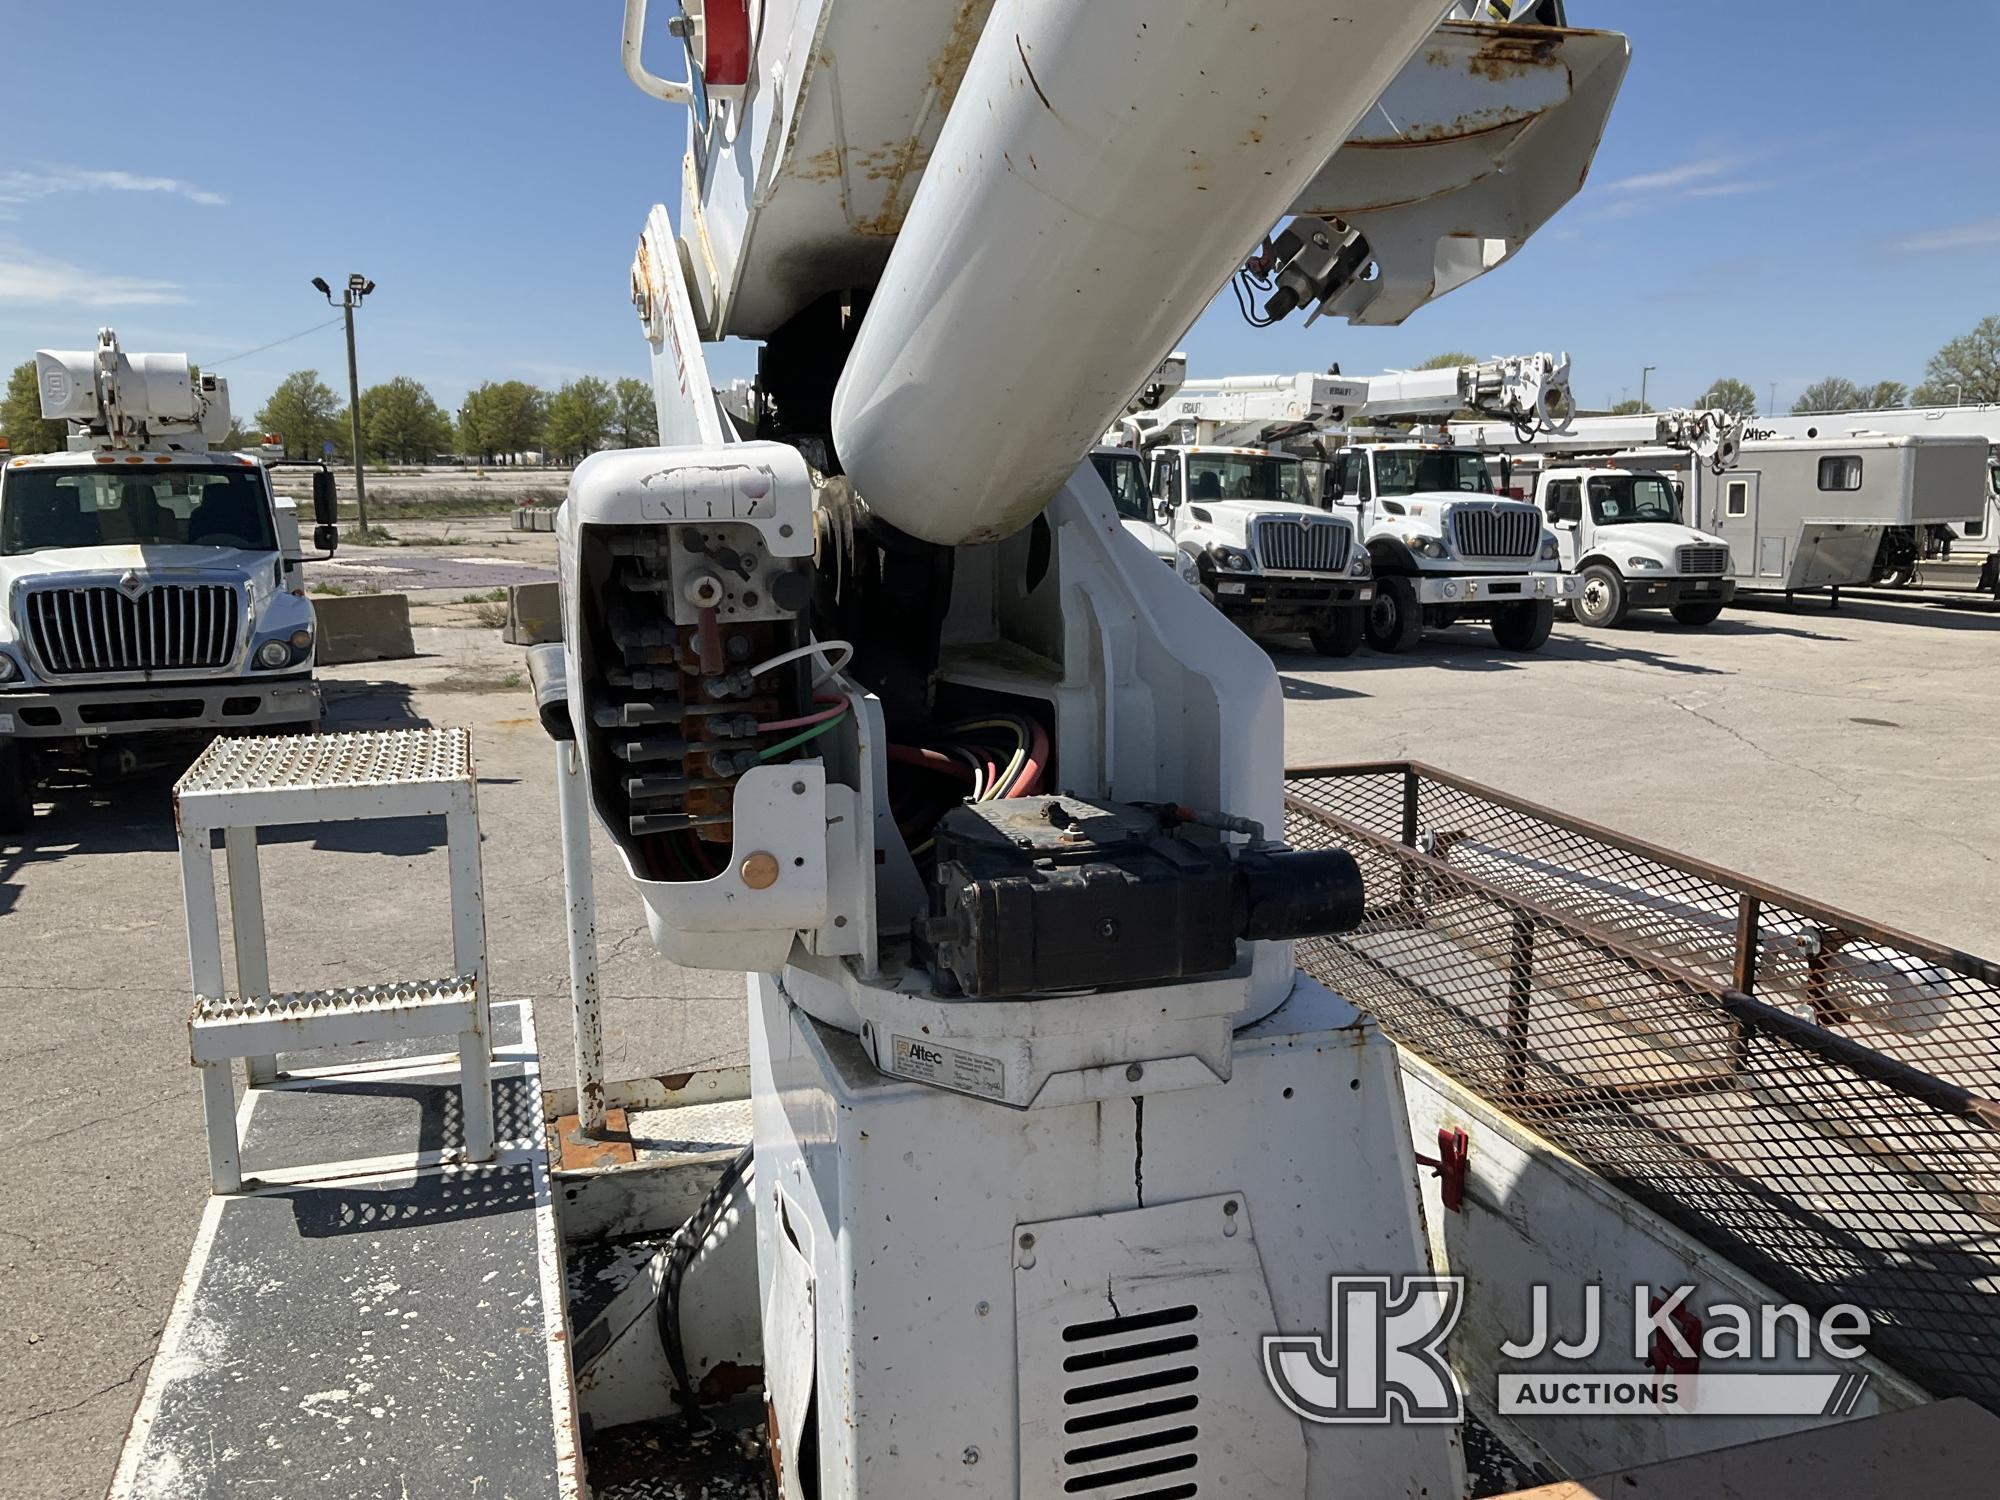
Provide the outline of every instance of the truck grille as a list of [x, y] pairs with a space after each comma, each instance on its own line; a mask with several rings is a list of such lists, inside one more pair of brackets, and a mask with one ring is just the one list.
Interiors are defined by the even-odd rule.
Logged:
[[1728, 548], [1722, 546], [1686, 545], [1678, 548], [1678, 568], [1681, 575], [1720, 575], [1728, 572], [1729, 554]]
[[1263, 519], [1256, 524], [1255, 541], [1259, 557], [1265, 569], [1310, 572], [1338, 572], [1345, 568], [1348, 558], [1350, 532], [1347, 526], [1334, 522], [1304, 522], [1287, 519]]
[[1540, 512], [1529, 508], [1458, 508], [1452, 510], [1453, 547], [1461, 557], [1531, 559], [1538, 555], [1542, 528]]
[[155, 585], [132, 599], [113, 586], [38, 590], [25, 595], [26, 623], [35, 652], [48, 673], [58, 676], [133, 670], [198, 670], [227, 668], [236, 657], [239, 629], [239, 609], [235, 588], [223, 584]]

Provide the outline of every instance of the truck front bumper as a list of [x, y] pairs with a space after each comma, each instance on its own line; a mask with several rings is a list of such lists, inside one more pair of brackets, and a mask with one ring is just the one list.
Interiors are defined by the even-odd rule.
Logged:
[[287, 724], [303, 728], [319, 719], [322, 706], [318, 684], [309, 676], [294, 675], [266, 680], [227, 679], [222, 681], [163, 683], [131, 688], [100, 686], [0, 691], [0, 735], [26, 739], [88, 739], [103, 736], [223, 730], [244, 730]]
[[1214, 601], [1218, 609], [1247, 633], [1313, 629], [1331, 608], [1363, 607], [1374, 598], [1373, 579], [1361, 578], [1274, 574], [1240, 575], [1218, 575], [1214, 587]]
[[1680, 604], [1729, 603], [1735, 595], [1737, 584], [1735, 579], [1715, 577], [1650, 579], [1640, 576], [1625, 579], [1628, 603], [1635, 608], [1671, 608]]
[[1413, 578], [1422, 604], [1460, 608], [1476, 605], [1507, 604], [1541, 600], [1553, 602], [1575, 599], [1579, 583], [1574, 575], [1550, 572], [1520, 574], [1420, 575]]

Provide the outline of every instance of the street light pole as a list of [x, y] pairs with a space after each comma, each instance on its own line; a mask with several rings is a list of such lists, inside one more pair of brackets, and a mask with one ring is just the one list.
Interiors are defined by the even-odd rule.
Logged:
[[359, 527], [364, 534], [369, 530], [366, 502], [361, 406], [359, 393], [353, 312], [375, 288], [375, 283], [358, 273], [349, 276], [340, 301], [336, 304], [327, 283], [321, 278], [314, 277], [312, 283], [325, 297], [329, 304], [340, 306], [344, 315], [350, 395], [350, 434]]
[[1659, 367], [1653, 366], [1644, 366], [1642, 370], [1642, 380], [1640, 404], [1642, 413], [1650, 410], [1647, 400], [1647, 393], [1648, 377]]

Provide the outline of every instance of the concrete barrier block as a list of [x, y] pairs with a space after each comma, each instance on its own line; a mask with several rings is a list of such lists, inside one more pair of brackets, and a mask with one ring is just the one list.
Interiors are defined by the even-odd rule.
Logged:
[[558, 586], [555, 582], [541, 582], [508, 587], [507, 618], [502, 637], [509, 644], [530, 645], [562, 641], [563, 635]]
[[514, 511], [513, 524], [516, 531], [554, 532], [555, 527], [556, 508], [547, 506], [521, 506]]
[[316, 618], [317, 662], [322, 665], [412, 658], [415, 654], [407, 595], [387, 593], [343, 596], [310, 596]]

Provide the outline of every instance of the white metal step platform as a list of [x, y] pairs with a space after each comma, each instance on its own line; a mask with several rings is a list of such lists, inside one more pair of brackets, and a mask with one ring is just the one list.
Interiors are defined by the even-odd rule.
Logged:
[[[460, 1157], [469, 1163], [491, 1159], [495, 1143], [488, 1085], [487, 962], [474, 768], [469, 733], [461, 728], [427, 728], [337, 734], [217, 738], [175, 787], [194, 1004], [189, 1023], [191, 1060], [201, 1074], [215, 1192], [232, 1193], [244, 1186], [233, 1112], [232, 1062], [243, 1057], [252, 1089], [276, 1082], [278, 1050], [395, 1042], [421, 1036], [456, 1035], [462, 1099]], [[403, 818], [434, 815], [445, 820], [455, 977], [292, 995], [271, 995], [257, 838], [260, 827]], [[224, 838], [236, 976], [235, 987], [226, 986], [211, 844], [218, 829]]]
[[[532, 1014], [525, 1002], [494, 1004], [492, 1090], [498, 1148], [490, 1164], [445, 1161], [460, 1125], [457, 1059], [417, 1037], [328, 1053], [282, 1052], [283, 1082], [247, 1092], [237, 1118], [248, 1191], [211, 1197], [110, 1493], [113, 1500], [201, 1500], [268, 1495], [297, 1500], [402, 1500], [406, 1496], [577, 1496], [575, 1429]], [[354, 1157], [324, 1163], [329, 1136]]]

